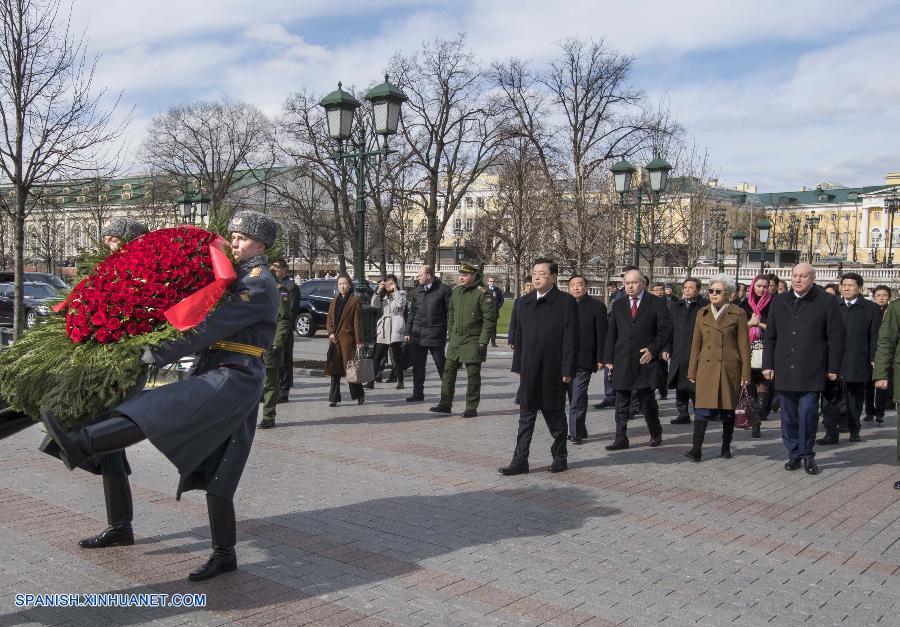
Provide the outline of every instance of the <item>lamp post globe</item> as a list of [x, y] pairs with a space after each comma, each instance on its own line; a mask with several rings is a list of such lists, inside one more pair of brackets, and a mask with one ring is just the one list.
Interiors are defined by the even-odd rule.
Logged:
[[631, 189], [633, 176], [636, 171], [635, 167], [625, 160], [621, 160], [611, 166], [610, 170], [613, 174], [615, 191], [621, 194], [627, 193]]
[[646, 168], [649, 173], [651, 191], [658, 193], [665, 191], [669, 172], [673, 167], [667, 161], [661, 158], [656, 158], [647, 164]]
[[744, 242], [747, 236], [745, 232], [741, 230], [738, 230], [732, 233], [732, 239], [733, 247], [735, 251], [739, 251], [743, 249]]
[[373, 105], [374, 127], [376, 133], [387, 136], [397, 133], [401, 112], [402, 104], [408, 100], [406, 94], [399, 88], [388, 81], [389, 76], [385, 75], [383, 83], [373, 88], [367, 93], [366, 97]]
[[772, 227], [772, 223], [766, 218], [764, 217], [758, 220], [756, 225], [758, 232], [759, 236], [759, 240], [761, 244], [766, 245], [768, 241], [769, 235]]
[[326, 110], [326, 118], [329, 137], [339, 141], [349, 140], [352, 135], [352, 127], [354, 115], [361, 103], [349, 93], [342, 90], [342, 83], [338, 82], [338, 89], [325, 96], [318, 104]]

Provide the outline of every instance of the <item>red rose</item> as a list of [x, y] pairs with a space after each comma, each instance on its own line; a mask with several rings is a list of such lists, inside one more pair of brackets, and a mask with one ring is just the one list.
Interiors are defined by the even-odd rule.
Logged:
[[105, 325], [107, 320], [107, 316], [105, 312], [101, 311], [98, 311], [92, 315], [90, 319], [91, 323], [96, 326], [101, 327]]
[[105, 325], [106, 329], [111, 330], [115, 330], [121, 328], [122, 324], [120, 318], [112, 317], [107, 320]]
[[110, 334], [108, 330], [104, 328], [101, 328], [94, 332], [93, 336], [96, 341], [100, 343], [105, 343], [109, 342], [110, 338]]

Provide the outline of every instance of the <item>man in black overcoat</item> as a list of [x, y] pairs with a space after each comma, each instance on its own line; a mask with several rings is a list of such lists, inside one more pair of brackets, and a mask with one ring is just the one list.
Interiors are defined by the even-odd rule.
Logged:
[[616, 434], [614, 442], [605, 448], [609, 450], [628, 449], [627, 423], [633, 398], [635, 395], [651, 435], [650, 446], [655, 447], [662, 443], [662, 430], [659, 420], [659, 410], [653, 392], [658, 380], [658, 365], [661, 354], [671, 340], [671, 321], [664, 301], [646, 292], [643, 276], [639, 270], [630, 270], [623, 276], [626, 296], [613, 304], [607, 336], [604, 359], [611, 373], [612, 383], [616, 393]]
[[440, 378], [444, 371], [449, 306], [452, 289], [435, 276], [432, 266], [423, 265], [417, 276], [418, 284], [412, 294], [406, 339], [409, 345], [413, 370], [413, 392], [406, 402], [415, 402], [424, 400], [424, 386], [428, 353], [430, 353]]
[[602, 360], [608, 323], [606, 305], [588, 294], [587, 280], [582, 276], [576, 274], [569, 278], [569, 294], [575, 298], [578, 306], [579, 332], [579, 351], [576, 372], [569, 388], [569, 421], [568, 425], [569, 439], [576, 445], [580, 444], [588, 435], [585, 422], [588, 402], [588, 388], [593, 373], [603, 366]]
[[517, 318], [517, 327], [512, 370], [520, 376], [520, 414], [516, 447], [510, 464], [498, 470], [503, 475], [527, 474], [530, 446], [538, 410], [542, 412], [553, 440], [551, 451], [553, 459], [550, 472], [567, 471], [567, 424], [565, 412], [565, 399], [568, 385], [576, 371], [578, 356], [579, 332], [578, 311], [575, 299], [557, 288], [558, 266], [552, 259], [540, 258], [534, 262], [532, 273], [533, 292], [523, 297], [521, 309]]
[[841, 369], [846, 334], [837, 299], [815, 284], [815, 270], [809, 263], [800, 263], [792, 269], [791, 289], [774, 297], [768, 313], [763, 354], [763, 376], [774, 383], [774, 387], [780, 394], [782, 438], [789, 457], [785, 465], [785, 470], [796, 471], [802, 464], [807, 474], [818, 475], [819, 469], [814, 459], [814, 448], [818, 419], [819, 398], [827, 379], [835, 382]]
[[663, 352], [662, 359], [669, 359], [668, 387], [675, 390], [677, 417], [671, 420], [670, 424], [690, 424], [689, 404], [694, 402], [696, 386], [687, 379], [687, 373], [691, 350], [692, 339], [697, 312], [709, 303], [700, 294], [701, 283], [699, 279], [687, 278], [683, 283], [683, 299], [672, 305], [669, 311], [671, 317], [673, 331], [670, 345], [671, 349]]
[[274, 244], [277, 227], [267, 215], [251, 210], [237, 211], [228, 226], [232, 234], [231, 251], [239, 264], [237, 280], [229, 287], [229, 293], [200, 323], [179, 338], [144, 351], [143, 360], [147, 365], [164, 366], [189, 354], [198, 353], [190, 378], [146, 391], [112, 409], [112, 416], [76, 430], [68, 430], [49, 412], [43, 411], [41, 417], [49, 435], [59, 444], [62, 460], [71, 469], [98, 455], [121, 450], [146, 438], [176, 466], [181, 477], [178, 491], [205, 489], [214, 552], [204, 566], [189, 574], [190, 581], [202, 581], [236, 569], [236, 523], [233, 498], [250, 453], [266, 369], [266, 352], [274, 337], [280, 298], [275, 279], [269, 270], [265, 251]]
[[860, 420], [865, 402], [866, 388], [871, 379], [882, 315], [880, 307], [875, 303], [864, 298], [860, 293], [863, 286], [863, 278], [858, 273], [848, 272], [841, 277], [839, 306], [842, 319], [846, 329], [845, 347], [840, 372], [844, 385], [846, 411], [839, 417], [829, 414], [824, 416], [826, 433], [824, 437], [815, 442], [820, 445], [830, 445], [837, 444], [839, 440], [839, 426], [846, 426], [849, 433], [849, 442], [860, 442]]

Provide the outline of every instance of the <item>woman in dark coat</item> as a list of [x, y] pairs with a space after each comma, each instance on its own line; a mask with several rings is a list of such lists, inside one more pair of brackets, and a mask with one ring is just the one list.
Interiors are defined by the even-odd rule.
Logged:
[[[766, 322], [772, 298], [772, 290], [770, 286], [770, 280], [768, 276], [760, 274], [755, 277], [748, 292], [747, 298], [742, 306], [748, 318], [748, 330], [752, 356], [754, 342], [758, 342], [757, 347], [761, 366], [762, 343], [765, 336]], [[752, 382], [755, 386], [758, 404], [760, 409], [760, 420], [766, 420], [771, 410], [772, 402], [771, 383], [763, 377], [761, 367], [756, 367], [751, 370]], [[755, 423], [752, 428], [752, 437], [760, 438], [760, 423]]]
[[[346, 375], [345, 363], [355, 357], [356, 351], [363, 346], [361, 326], [361, 307], [358, 297], [352, 293], [352, 282], [348, 275], [342, 274], [337, 277], [338, 294], [329, 306], [326, 326], [329, 336], [329, 345], [324, 373], [332, 378], [329, 396], [330, 406], [334, 407], [341, 402], [340, 379]], [[365, 401], [363, 384], [349, 383], [351, 398], [357, 400], [360, 405]]]
[[734, 289], [734, 281], [723, 274], [711, 277], [709, 285], [709, 305], [698, 312], [696, 319], [688, 371], [688, 379], [696, 385], [695, 416], [692, 448], [684, 455], [695, 462], [701, 461], [701, 451], [708, 420], [717, 416], [723, 424], [721, 458], [731, 458], [730, 446], [735, 422], [735, 409], [743, 386], [750, 383], [750, 362], [749, 339], [746, 315], [739, 306], [729, 303], [729, 298]]

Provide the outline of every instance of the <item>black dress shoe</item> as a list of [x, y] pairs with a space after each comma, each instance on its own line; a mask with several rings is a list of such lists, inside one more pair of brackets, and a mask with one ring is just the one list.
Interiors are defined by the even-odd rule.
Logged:
[[816, 445], [835, 445], [839, 443], [838, 436], [831, 436], [827, 435], [823, 437], [816, 439]]
[[661, 437], [657, 437], [655, 438], [651, 438], [650, 443], [649, 442], [650, 447], [656, 447], [660, 446], [662, 442], [662, 438]]
[[361, 398], [357, 399], [358, 405], [360, 405], [364, 404], [365, 400], [365, 397], [359, 397]]
[[700, 462], [702, 458], [702, 452], [700, 448], [692, 448], [684, 453], [684, 456], [694, 462]]
[[549, 468], [549, 472], [553, 473], [557, 473], [565, 471], [568, 469], [567, 462], [566, 460], [555, 460]]
[[803, 458], [803, 463], [804, 469], [807, 474], [813, 475], [817, 475], [820, 471], [818, 466], [813, 458]]
[[406, 402], [419, 402], [424, 401], [424, 396], [420, 395], [417, 395], [413, 394], [415, 395], [406, 398]]
[[884, 422], [884, 417], [882, 416], [880, 416], [875, 418], [875, 422], [878, 424], [883, 424]]
[[894, 485], [894, 489], [899, 490], [900, 490], [900, 481], [896, 481]]
[[269, 429], [273, 428], [275, 424], [274, 420], [270, 421], [265, 420], [260, 422], [257, 428], [257, 430], [262, 430]]
[[396, 389], [404, 389], [404, 383], [400, 382], [396, 384]]
[[608, 407], [612, 407], [614, 404], [614, 402], [606, 401], [608, 400], [604, 400], [599, 403], [593, 405], [593, 408], [598, 409], [603, 409]]
[[795, 471], [800, 468], [802, 461], [799, 457], [796, 459], [790, 459], [786, 462], [784, 466], [785, 470], [791, 471]]
[[430, 412], [450, 414], [453, 408], [447, 406], [437, 405], [430, 408], [429, 409]]
[[374, 389], [374, 381], [372, 381], [370, 382], [366, 383], [362, 386], [366, 389]]
[[854, 433], [856, 434], [851, 434], [849, 437], [849, 442], [853, 443], [860, 442], [861, 442], [861, 439], [859, 433]]
[[504, 467], [499, 467], [498, 472], [503, 475], [508, 476], [522, 474], [529, 474], [529, 468], [527, 464], [511, 464]]
[[875, 418], [874, 416], [870, 415], [866, 415], [863, 420], [869, 422], [873, 421]]
[[133, 526], [129, 523], [120, 523], [122, 524], [111, 525], [98, 535], [79, 541], [79, 547], [89, 549], [119, 546], [130, 546], [134, 544]]
[[466, 409], [463, 413], [462, 411], [461, 417], [466, 418], [468, 418], [477, 417], [478, 415], [477, 411], [473, 409]]
[[225, 573], [235, 571], [237, 567], [236, 553], [233, 547], [229, 549], [215, 548], [211, 556], [205, 565], [195, 571], [191, 572], [187, 578], [191, 581], [204, 581]]
[[572, 443], [575, 445], [580, 445], [582, 444], [583, 440], [580, 436], [576, 436], [571, 438]]
[[606, 446], [605, 449], [609, 451], [623, 450], [629, 448], [629, 443], [627, 439], [623, 440], [616, 440], [611, 444]]
[[335, 407], [339, 404], [336, 402], [330, 402], [329, 405], [329, 407]]
[[679, 416], [675, 418], [670, 420], [670, 424], [691, 424], [691, 418], [688, 416]]

